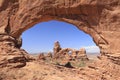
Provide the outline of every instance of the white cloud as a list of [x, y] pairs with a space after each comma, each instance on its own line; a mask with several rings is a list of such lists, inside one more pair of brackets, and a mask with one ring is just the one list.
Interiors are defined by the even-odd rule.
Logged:
[[87, 53], [100, 53], [100, 50], [98, 46], [87, 46], [83, 47], [85, 48]]

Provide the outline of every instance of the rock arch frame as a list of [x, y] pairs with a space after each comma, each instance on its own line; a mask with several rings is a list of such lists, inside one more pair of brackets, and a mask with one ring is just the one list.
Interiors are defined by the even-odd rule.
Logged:
[[20, 36], [23, 32], [31, 27], [36, 24], [42, 22], [46, 21], [53, 20], [63, 21], [74, 25], [79, 29], [91, 35], [95, 43], [100, 47], [101, 53], [103, 55], [110, 55], [114, 54], [118, 56], [120, 56], [120, 45], [117, 44], [120, 43], [120, 1], [118, 0], [1, 0], [0, 3], [0, 44], [1, 46], [0, 47], [4, 47], [1, 45], [7, 45], [12, 46], [19, 49], [21, 46], [22, 42], [20, 38]]

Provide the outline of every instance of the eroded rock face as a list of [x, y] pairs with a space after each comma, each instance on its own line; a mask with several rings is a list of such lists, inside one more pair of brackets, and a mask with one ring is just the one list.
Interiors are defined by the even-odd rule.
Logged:
[[[0, 0], [0, 35], [3, 35], [1, 36], [8, 35], [9, 35], [16, 41], [12, 43], [16, 48], [16, 45], [19, 49], [20, 45], [17, 45], [17, 39], [19, 42], [19, 38], [22, 33], [34, 25], [40, 22], [46, 22], [44, 21], [54, 20], [63, 21], [68, 23], [73, 24], [79, 29], [91, 35], [96, 44], [100, 47], [102, 56], [103, 55], [111, 54], [110, 55], [114, 56], [115, 53], [115, 56], [120, 57], [120, 44], [119, 46], [120, 40], [120, 0]], [[2, 42], [6, 39], [2, 39], [4, 40], [0, 40], [0, 42]]]
[[[31, 60], [34, 60], [34, 58], [32, 58], [29, 54], [28, 56], [27, 52], [22, 49], [15, 48], [14, 46], [8, 45], [4, 43], [4, 45], [3, 46], [0, 46], [0, 68], [3, 67], [17, 68], [23, 67], [27, 64], [25, 63]], [[0, 44], [1, 45], [1, 42]]]
[[35, 60], [25, 51], [26, 50], [20, 49], [19, 48], [21, 44], [21, 39], [16, 40], [16, 39], [10, 36], [6, 35], [0, 35], [0, 67], [7, 67], [14, 68], [18, 68], [22, 67], [26, 65], [26, 61], [27, 62], [31, 60]]

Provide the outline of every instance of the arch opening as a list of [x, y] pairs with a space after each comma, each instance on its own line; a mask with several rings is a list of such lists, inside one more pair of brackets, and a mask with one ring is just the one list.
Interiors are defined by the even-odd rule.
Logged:
[[92, 37], [81, 30], [80, 30], [74, 25], [64, 22], [53, 20], [51, 20], [51, 21], [39, 23], [35, 25], [28, 30], [27, 30], [22, 34], [23, 42], [22, 48], [23, 48], [29, 52], [30, 53], [40, 53], [45, 52], [43, 53], [49, 52], [53, 52], [53, 46], [55, 41], [59, 41], [61, 45], [62, 48], [70, 48], [79, 50], [81, 48], [85, 48], [86, 50], [87, 55], [96, 54], [98, 55], [100, 52], [100, 50], [93, 40]]

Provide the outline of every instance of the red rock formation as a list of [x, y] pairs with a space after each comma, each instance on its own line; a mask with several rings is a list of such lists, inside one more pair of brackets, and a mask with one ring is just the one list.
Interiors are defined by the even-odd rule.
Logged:
[[58, 57], [58, 53], [61, 49], [60, 45], [58, 41], [56, 41], [54, 45], [53, 51], [54, 55], [54, 58], [57, 58]]
[[38, 57], [38, 60], [45, 60], [45, 56], [44, 53], [40, 53]]
[[50, 51], [46, 56], [46, 57], [51, 58], [53, 57], [52, 53]]
[[57, 40], [57, 42], [55, 42], [53, 50], [55, 51], [53, 51], [54, 53], [54, 58], [56, 59], [69, 60], [88, 60], [86, 53], [86, 50], [83, 48], [79, 50], [79, 51], [74, 49], [68, 48], [62, 48], [61, 49], [60, 44]]
[[77, 53], [77, 59], [80, 60], [78, 59], [83, 60], [88, 60], [87, 53], [86, 55], [86, 50], [83, 48], [81, 48]]
[[[16, 47], [20, 47], [19, 42], [20, 41], [18, 41], [21, 34], [26, 30], [30, 28], [34, 25], [38, 23], [47, 21], [51, 20], [55, 20], [62, 21], [72, 24], [74, 24], [78, 29], [82, 30], [87, 33], [91, 35], [96, 44], [100, 47], [102, 56], [103, 55], [110, 56], [111, 54], [114, 58], [114, 53], [115, 55], [115, 57], [120, 57], [120, 45], [118, 45], [120, 42], [120, 0], [0, 0], [0, 43], [6, 41], [10, 42], [12, 44]], [[10, 37], [7, 39], [2, 38], [2, 37], [6, 35]]]
[[61, 49], [57, 54], [57, 59], [69, 59], [70, 57], [69, 53], [68, 55], [69, 49], [69, 48], [62, 49], [61, 47]]
[[27, 54], [27, 52], [21, 49], [15, 48], [14, 46], [10, 46], [14, 44], [8, 43], [7, 44], [8, 44], [10, 45], [6, 45], [6, 44], [5, 42], [4, 45], [1, 47], [0, 45], [0, 68], [3, 67], [18, 68], [23, 67], [27, 64], [25, 63], [32, 60], [34, 60], [34, 58]]

